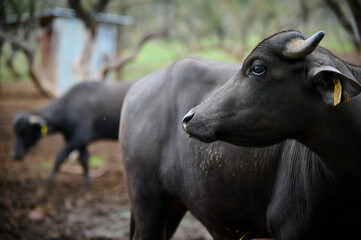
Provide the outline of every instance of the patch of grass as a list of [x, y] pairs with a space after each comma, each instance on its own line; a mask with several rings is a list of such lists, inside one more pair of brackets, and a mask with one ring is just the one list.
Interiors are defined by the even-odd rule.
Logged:
[[98, 156], [91, 156], [89, 160], [89, 167], [94, 169], [95, 168], [99, 168], [104, 166], [105, 164], [105, 160]]
[[[91, 156], [89, 159], [89, 168], [95, 169], [98, 168], [102, 167], [106, 164], [105, 160], [98, 156]], [[49, 161], [43, 162], [41, 163], [41, 167], [45, 170], [51, 170], [53, 166], [53, 163], [50, 159]], [[66, 163], [75, 164], [79, 164], [76, 162], [72, 163], [68, 161], [68, 159], [67, 158]]]
[[41, 167], [45, 170], [51, 170], [52, 168], [52, 162], [50, 161], [46, 161], [48, 162], [43, 162], [41, 163]]
[[115, 213], [112, 213], [110, 217], [113, 219], [129, 219], [130, 217], [130, 209], [127, 207], [119, 207]]
[[173, 41], [151, 41], [144, 45], [136, 59], [131, 63], [125, 67], [124, 72], [122, 79], [125, 81], [131, 81], [136, 80], [171, 64], [180, 58], [193, 56], [202, 57], [207, 59], [220, 61], [227, 62], [237, 62], [239, 61], [230, 56], [223, 51], [219, 49], [213, 48], [208, 47], [202, 50], [196, 51], [189, 51], [187, 47], [183, 44], [179, 42]]

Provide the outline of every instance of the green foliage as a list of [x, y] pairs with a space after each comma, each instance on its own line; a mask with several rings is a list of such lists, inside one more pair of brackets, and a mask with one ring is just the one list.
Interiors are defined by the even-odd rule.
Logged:
[[135, 61], [130, 64], [126, 66], [122, 80], [127, 81], [131, 81], [136, 80], [168, 65], [181, 58], [193, 56], [202, 57], [207, 59], [220, 61], [227, 62], [240, 62], [232, 57], [228, 55], [223, 51], [218, 48], [211, 47], [196, 51], [195, 50], [191, 50], [186, 46], [180, 42], [176, 41], [153, 41], [148, 43], [143, 47]]
[[91, 156], [89, 160], [89, 167], [92, 168], [99, 168], [104, 166], [106, 162], [100, 157], [98, 156]]
[[[167, 66], [184, 57], [202, 57], [207, 59], [225, 62], [231, 62], [238, 63], [242, 62], [219, 48], [214, 46], [211, 41], [202, 41], [200, 50], [193, 50], [179, 41], [164, 41], [158, 40], [156, 41], [151, 41], [144, 45], [135, 61], [126, 66], [123, 73], [122, 81], [133, 81], [141, 78], [149, 74]], [[354, 51], [353, 44], [349, 41], [343, 41], [342, 43], [336, 38], [331, 36], [322, 41], [321, 46], [325, 47], [336, 53], [348, 53]], [[243, 44], [240, 40], [239, 45], [244, 45], [243, 47], [246, 57], [250, 52], [263, 38], [262, 34], [252, 33], [246, 39], [246, 40]]]
[[[189, 56], [197, 56], [220, 61], [231, 62], [242, 62], [235, 59], [234, 54], [240, 58], [244, 57], [256, 46], [258, 42], [276, 32], [288, 29], [296, 29], [308, 36], [320, 30], [325, 30], [326, 36], [320, 44], [336, 53], [347, 53], [355, 50], [351, 38], [342, 27], [337, 17], [332, 13], [323, 0], [296, 0], [292, 1], [278, 0], [232, 0], [228, 1], [210, 0], [197, 0], [193, 1], [171, 0], [171, 7], [169, 24], [170, 28], [169, 36], [171, 40], [151, 40], [143, 47], [140, 53], [134, 61], [123, 69], [122, 78], [127, 81], [135, 80], [170, 64], [178, 59]], [[106, 8], [106, 12], [116, 14], [125, 14], [133, 17], [135, 21], [133, 25], [121, 28], [124, 30], [119, 42], [123, 56], [127, 56], [145, 33], [154, 32], [162, 26], [163, 6], [163, 1], [155, 0], [129, 0], [117, 1], [111, 0]], [[24, 15], [29, 14], [30, 0], [5, 0], [5, 10], [8, 15], [16, 15], [16, 9], [11, 7], [13, 2]], [[6, 44], [0, 56], [0, 82], [14, 80], [5, 63], [10, 53], [10, 47]], [[68, 0], [47, 0], [46, 4], [35, 0], [35, 13], [40, 14], [45, 8], [62, 7], [68, 7]], [[20, 74], [20, 79], [29, 79], [26, 60], [22, 54], [18, 53], [14, 62], [16, 71]], [[93, 9], [100, 0], [82, 0], [81, 4], [87, 10]], [[224, 47], [229, 50], [234, 51], [233, 57], [228, 54], [220, 46]], [[342, 8], [347, 10], [347, 3], [340, 1]]]
[[[6, 59], [10, 54], [11, 50], [9, 45], [5, 44], [2, 49], [3, 52], [1, 53], [0, 58], [0, 82], [9, 82], [14, 80], [14, 77], [9, 69], [6, 65]], [[19, 79], [18, 80], [26, 81], [30, 79], [29, 73], [28, 72], [27, 61], [23, 53], [19, 52], [18, 52], [15, 57], [13, 61], [14, 66], [15, 70], [19, 75]]]

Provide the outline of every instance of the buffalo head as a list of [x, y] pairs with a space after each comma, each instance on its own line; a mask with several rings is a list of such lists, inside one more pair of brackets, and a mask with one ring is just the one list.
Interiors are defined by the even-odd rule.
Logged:
[[22, 160], [25, 155], [30, 148], [39, 140], [41, 136], [46, 134], [47, 129], [46, 125], [46, 121], [40, 116], [32, 114], [26, 113], [21, 113], [14, 117], [13, 125], [13, 129], [15, 136], [15, 142], [13, 154], [13, 158], [17, 160]]
[[190, 110], [183, 118], [183, 128], [191, 136], [206, 142], [221, 140], [244, 146], [263, 146], [276, 143], [286, 138], [299, 138], [303, 135], [311, 133], [326, 121], [332, 112], [339, 104], [360, 93], [361, 88], [348, 64], [337, 58], [326, 50], [317, 46], [325, 34], [321, 31], [306, 39], [302, 33], [295, 31], [284, 31], [276, 34], [262, 41], [245, 60], [242, 68], [224, 85], [216, 91], [207, 99], [199, 105]]

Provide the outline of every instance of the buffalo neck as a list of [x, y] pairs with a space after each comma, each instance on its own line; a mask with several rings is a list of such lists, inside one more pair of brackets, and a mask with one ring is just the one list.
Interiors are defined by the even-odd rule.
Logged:
[[357, 97], [348, 103], [342, 103], [342, 107], [341, 105], [322, 113], [318, 119], [313, 119], [314, 123], [312, 130], [300, 137], [298, 140], [303, 143], [320, 156], [322, 163], [329, 171], [354, 181], [361, 183], [361, 175], [359, 174], [361, 170], [361, 120], [360, 116], [361, 110], [361, 98]]
[[59, 124], [58, 113], [54, 111], [53, 112], [53, 108], [48, 106], [46, 106], [37, 110], [33, 113], [40, 116], [45, 120], [48, 131], [48, 134], [54, 133], [59, 131], [58, 126], [61, 126], [61, 124]]
[[[322, 160], [326, 165], [335, 169], [342, 169], [349, 173], [354, 172], [358, 176], [361, 169], [361, 95], [350, 99], [350, 102], [344, 102], [334, 107], [330, 107], [322, 111], [318, 111], [309, 122], [312, 127], [310, 131], [298, 139], [322, 157]], [[361, 68], [358, 66], [344, 62], [346, 66], [350, 71], [358, 82], [361, 83]]]

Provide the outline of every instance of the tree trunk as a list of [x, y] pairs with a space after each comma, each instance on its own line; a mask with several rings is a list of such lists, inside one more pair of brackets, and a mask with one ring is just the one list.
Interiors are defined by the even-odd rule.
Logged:
[[164, 7], [163, 14], [163, 21], [162, 25], [163, 25], [160, 29], [146, 34], [139, 40], [133, 51], [129, 56], [117, 58], [104, 64], [100, 72], [100, 75], [101, 79], [105, 79], [110, 70], [117, 69], [121, 73], [124, 67], [125, 66], [134, 60], [137, 56], [143, 45], [150, 40], [156, 38], [164, 37], [168, 36], [169, 32], [170, 12], [170, 10], [171, 0], [164, 0], [163, 3]]
[[10, 72], [12, 75], [15, 81], [18, 81], [20, 77], [20, 76], [15, 69], [14, 64], [13, 66], [13, 61], [15, 57], [18, 50], [16, 47], [12, 46], [12, 50], [10, 55], [6, 61], [6, 64], [10, 71]]
[[46, 86], [46, 81], [45, 77], [41, 75], [39, 70], [36, 68], [35, 63], [34, 53], [26, 43], [26, 42], [20, 40], [14, 37], [9, 36], [0, 29], [0, 41], [8, 42], [14, 47], [18, 49], [24, 53], [26, 57], [28, 64], [29, 72], [31, 79], [35, 85], [40, 94], [46, 97], [55, 97], [55, 93], [50, 90], [49, 86]]
[[361, 56], [361, 40], [360, 36], [361, 32], [361, 7], [360, 0], [347, 0], [348, 5], [352, 14], [352, 16], [348, 17], [346, 15], [342, 10], [343, 9], [339, 6], [339, 2], [335, 0], [324, 0], [328, 6], [334, 13], [337, 17], [341, 24], [345, 30], [351, 37], [353, 44], [357, 51], [359, 56]]
[[94, 47], [96, 39], [95, 40], [95, 35], [94, 35], [90, 33], [92, 32], [88, 31], [85, 42], [84, 47], [80, 56], [76, 61], [75, 59], [75, 69], [76, 77], [79, 81], [83, 81], [88, 80], [91, 78], [90, 74], [89, 65], [93, 52]]
[[361, 4], [359, 0], [349, 0], [347, 1], [351, 10], [353, 16], [354, 22], [352, 25], [353, 26], [354, 38], [354, 44], [360, 57], [361, 57]]
[[81, 81], [87, 80], [91, 79], [89, 67], [89, 63], [93, 54], [95, 41], [96, 41], [97, 28], [97, 24], [96, 20], [91, 12], [100, 12], [104, 11], [110, 0], [99, 0], [95, 3], [90, 11], [86, 11], [82, 5], [80, 0], [68, 0], [68, 4], [76, 13], [77, 17], [81, 19], [85, 25], [87, 30], [87, 35], [85, 43], [84, 48], [79, 58], [75, 63], [75, 68], [77, 79]]

